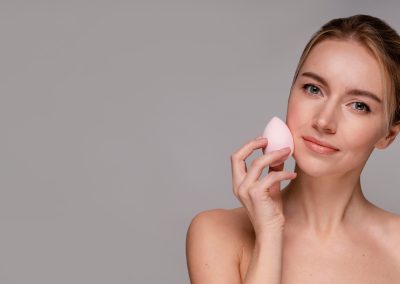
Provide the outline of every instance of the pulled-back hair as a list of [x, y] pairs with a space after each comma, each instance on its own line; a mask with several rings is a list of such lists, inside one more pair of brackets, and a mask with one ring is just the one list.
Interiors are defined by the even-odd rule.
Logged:
[[377, 59], [381, 66], [381, 70], [384, 80], [384, 93], [383, 97], [385, 121], [385, 126], [387, 133], [392, 125], [400, 123], [400, 37], [397, 32], [381, 19], [368, 15], [359, 14], [350, 17], [333, 19], [322, 26], [319, 30], [314, 33], [302, 52], [292, 83], [291, 89], [295, 81], [302, 66], [313, 47], [317, 44], [326, 39], [353, 40], [361, 44]]

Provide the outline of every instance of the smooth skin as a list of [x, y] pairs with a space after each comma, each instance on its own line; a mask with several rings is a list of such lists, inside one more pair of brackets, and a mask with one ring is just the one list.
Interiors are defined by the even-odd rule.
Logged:
[[[224, 210], [215, 210], [202, 212], [194, 218], [189, 228], [187, 238], [187, 255], [189, 272], [192, 283], [258, 283], [262, 281], [269, 283], [280, 283], [282, 248], [281, 244], [284, 219], [280, 189], [280, 181], [287, 179], [292, 179], [296, 177], [296, 173], [283, 171], [284, 163], [291, 151], [288, 147], [280, 150], [271, 152], [254, 159], [248, 171], [245, 161], [256, 149], [267, 147], [267, 139], [260, 138], [248, 142], [231, 156], [231, 161], [233, 192], [246, 209], [246, 218], [240, 217], [246, 224], [239, 224], [237, 218]], [[237, 249], [242, 246], [242, 231], [230, 232], [237, 229], [236, 225], [245, 226], [248, 232], [250, 228], [256, 234], [259, 245], [269, 243], [268, 251], [275, 250], [272, 258], [266, 258], [263, 265], [269, 269], [259, 269], [255, 259], [250, 265], [251, 274], [247, 273], [245, 280], [238, 267], [242, 255]], [[265, 177], [258, 180], [265, 166], [269, 166], [269, 172]], [[263, 254], [257, 252], [257, 259]]]
[[[253, 140], [247, 143], [231, 156], [233, 192], [243, 206], [232, 210], [217, 209], [201, 212], [194, 217], [187, 233], [187, 259], [191, 283], [247, 283], [246, 276], [250, 273], [264, 277], [264, 283], [400, 283], [400, 217], [376, 206], [366, 199], [361, 189], [360, 176], [363, 168], [373, 150], [387, 148], [393, 141], [400, 130], [400, 125], [394, 125], [387, 134], [384, 128], [383, 105], [369, 98], [346, 94], [351, 89], [358, 88], [374, 93], [382, 100], [384, 87], [378, 61], [361, 45], [355, 41], [324, 40], [313, 48], [301, 69], [289, 96], [286, 122], [293, 135], [295, 147], [293, 157], [296, 162], [295, 170], [297, 177], [283, 170], [284, 155], [273, 154], [256, 159], [247, 171], [244, 160], [253, 152], [266, 146], [268, 141]], [[332, 155], [321, 155], [310, 150], [304, 145], [303, 135], [312, 136], [335, 146], [339, 151]], [[259, 267], [261, 262], [254, 265], [260, 244], [265, 247], [272, 243], [277, 245], [269, 247], [271, 258], [263, 257], [261, 268], [256, 271], [252, 267]], [[281, 192], [278, 181], [291, 178], [290, 182]], [[305, 72], [316, 74], [327, 82], [301, 75]], [[257, 181], [259, 175], [266, 166], [270, 168], [268, 175]], [[282, 244], [282, 251], [274, 248]], [[268, 275], [261, 275], [264, 271], [269, 271]], [[385, 190], [384, 186], [375, 190]]]

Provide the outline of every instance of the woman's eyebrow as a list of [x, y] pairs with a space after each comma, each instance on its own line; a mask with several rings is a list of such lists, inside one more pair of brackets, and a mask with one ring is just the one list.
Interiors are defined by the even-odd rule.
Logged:
[[[351, 89], [346, 92], [346, 94], [350, 95], [361, 96], [369, 98], [374, 100], [380, 104], [382, 103], [382, 100], [375, 94], [371, 92], [365, 90], [355, 89]], [[312, 72], [305, 72], [300, 75], [312, 78], [324, 85], [328, 87], [330, 87], [329, 86], [326, 80], [320, 76]]]

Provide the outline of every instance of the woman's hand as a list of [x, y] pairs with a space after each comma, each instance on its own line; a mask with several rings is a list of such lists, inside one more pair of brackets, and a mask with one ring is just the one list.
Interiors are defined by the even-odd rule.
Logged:
[[[280, 181], [295, 178], [297, 174], [293, 172], [288, 172], [282, 171], [284, 167], [284, 162], [290, 153], [290, 147], [279, 150], [270, 152], [253, 160], [249, 172], [247, 169], [245, 159], [252, 154], [255, 149], [263, 148], [267, 146], [267, 139], [258, 137], [257, 139], [250, 141], [237, 151], [231, 155], [232, 179], [233, 191], [235, 195], [245, 208], [252, 223], [257, 236], [271, 230], [271, 228], [283, 228], [285, 220], [282, 210], [282, 202], [280, 188]], [[269, 173], [263, 178], [258, 180], [265, 166], [269, 166]]]

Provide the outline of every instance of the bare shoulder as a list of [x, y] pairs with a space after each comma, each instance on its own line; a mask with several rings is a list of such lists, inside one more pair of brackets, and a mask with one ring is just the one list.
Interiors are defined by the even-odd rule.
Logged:
[[400, 265], [400, 216], [386, 211], [386, 221], [387, 219], [386, 228], [386, 235], [382, 236], [382, 242], [385, 243], [386, 241], [386, 246], [391, 255], [393, 256], [397, 265]]
[[188, 238], [190, 235], [198, 234], [202, 235], [202, 239], [206, 238], [208, 239], [215, 238], [218, 240], [222, 240], [232, 246], [240, 246], [243, 240], [247, 235], [252, 233], [252, 227], [244, 208], [240, 207], [239, 208], [229, 209], [212, 209], [203, 211], [194, 216], [188, 229]]
[[381, 240], [382, 246], [386, 247], [390, 251], [396, 256], [400, 264], [400, 215], [387, 211], [373, 204], [373, 213], [369, 219], [369, 224], [378, 240]]
[[215, 209], [203, 211], [197, 214], [192, 220], [187, 231], [186, 242], [186, 253], [189, 275], [192, 283], [241, 283], [240, 267], [240, 263], [242, 255], [243, 242], [249, 232], [244, 209], [238, 208], [233, 209]]
[[396, 232], [400, 232], [400, 215], [391, 212], [381, 208], [373, 204], [372, 205], [372, 211], [371, 209], [372, 214], [370, 216], [371, 225], [374, 224], [381, 227], [382, 229], [391, 235], [397, 236]]
[[395, 214], [388, 212], [388, 230], [392, 237], [393, 237], [394, 243], [396, 246], [399, 253], [399, 260], [400, 258], [400, 215]]

